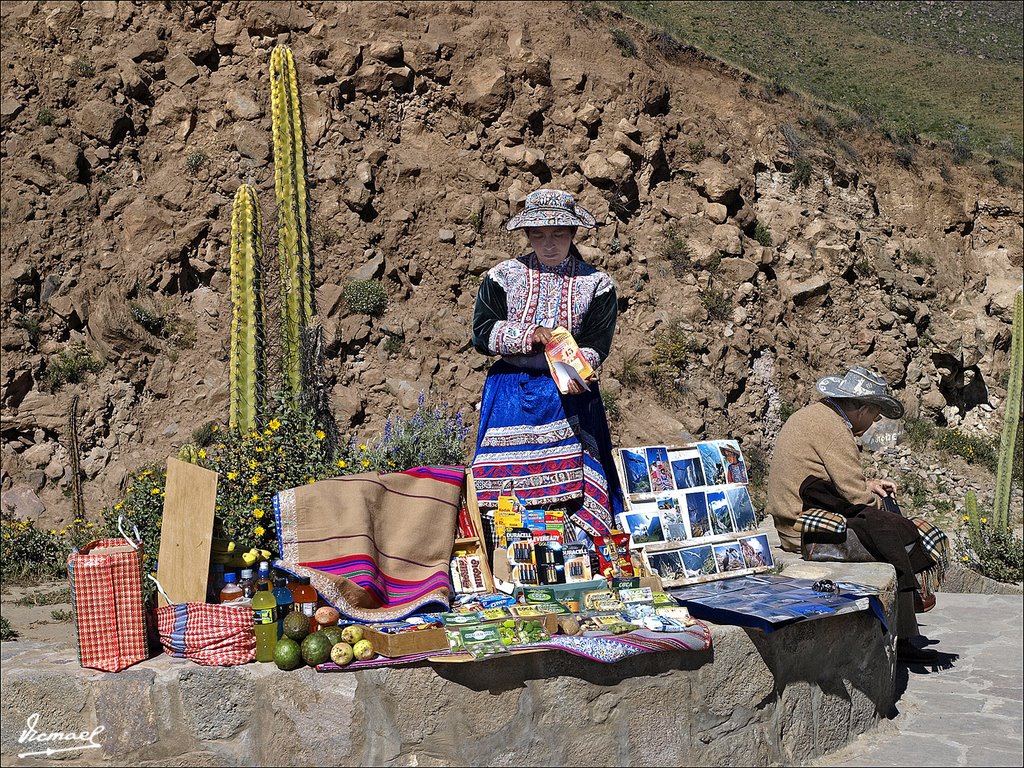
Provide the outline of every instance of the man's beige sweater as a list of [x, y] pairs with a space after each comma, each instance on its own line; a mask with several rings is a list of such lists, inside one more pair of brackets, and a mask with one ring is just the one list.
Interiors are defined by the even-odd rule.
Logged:
[[853, 504], [870, 504], [879, 507], [880, 499], [870, 491], [860, 461], [859, 450], [851, 430], [840, 415], [821, 401], [800, 409], [791, 416], [780, 431], [775, 447], [768, 479], [767, 511], [772, 515], [784, 550], [800, 551], [800, 534], [792, 528], [797, 518], [805, 512], [799, 493], [800, 485], [809, 477], [832, 481], [840, 494]]

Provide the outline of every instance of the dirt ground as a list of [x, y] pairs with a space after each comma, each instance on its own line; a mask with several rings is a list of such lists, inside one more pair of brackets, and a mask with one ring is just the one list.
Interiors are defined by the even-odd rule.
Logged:
[[[18, 635], [17, 639], [21, 641], [41, 641], [56, 645], [76, 645], [76, 632], [74, 622], [70, 617], [71, 607], [68, 584], [63, 580], [41, 582], [35, 585], [13, 586], [4, 585], [0, 598], [0, 615], [7, 619]], [[68, 618], [54, 618], [53, 613], [66, 614]]]

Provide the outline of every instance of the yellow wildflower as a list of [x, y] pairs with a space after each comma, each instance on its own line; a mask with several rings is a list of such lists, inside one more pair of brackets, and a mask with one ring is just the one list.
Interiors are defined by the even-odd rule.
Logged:
[[362, 466], [365, 468], [369, 467], [370, 463], [368, 459], [363, 459], [361, 462]]
[[250, 459], [248, 463], [248, 465], [250, 469], [254, 469], [258, 466], [258, 462], [254, 459]]
[[227, 474], [227, 478], [230, 480], [234, 480], [238, 478], [239, 474], [237, 471], [229, 471]]
[[60, 535], [64, 536], [65, 535], [67, 534], [67, 529], [65, 528], [60, 530]]
[[114, 510], [118, 510], [122, 509], [123, 506], [123, 502], [118, 502], [118, 503], [114, 505]]
[[250, 499], [250, 503], [254, 503], [258, 501], [259, 501], [259, 495], [257, 494], [253, 494]]
[[134, 490], [133, 486], [129, 486], [126, 490], [126, 493], [130, 493]]
[[258, 485], [261, 481], [261, 477], [259, 473], [257, 473], [252, 477], [250, 481], [251, 485]]
[[348, 463], [343, 460], [339, 460], [336, 462], [336, 466], [342, 469], [346, 468]]
[[316, 482], [315, 478], [311, 477], [310, 476], [307, 480], [307, 484], [312, 484]]
[[202, 448], [198, 451], [198, 455], [200, 459], [204, 459], [207, 457], [207, 453], [205, 449], [206, 448]]
[[323, 440], [326, 436], [325, 432], [319, 429], [314, 433], [317, 440]]
[[149, 470], [148, 470], [141, 472], [140, 477], [144, 478], [149, 476], [153, 473]]
[[57, 531], [54, 529], [50, 529], [50, 531], [49, 531], [51, 535], [56, 535]]
[[266, 512], [260, 508], [255, 508], [253, 511], [253, 516], [258, 519], [262, 518]]
[[254, 439], [262, 437], [258, 431], [253, 431], [249, 433], [249, 437]]
[[219, 432], [219, 425], [214, 425], [212, 428], [212, 432], [216, 433]]
[[360, 451], [367, 451], [368, 449], [367, 445], [363, 444], [361, 444], [358, 446]]
[[260, 446], [258, 446], [254, 449], [256, 453], [260, 453], [264, 452], [264, 448]]
[[981, 523], [986, 524], [987, 522], [987, 518], [983, 517], [980, 520]]
[[270, 421], [268, 425], [272, 431], [277, 431], [281, 426], [281, 422], [275, 418]]
[[261, 537], [265, 534], [265, 529], [261, 526], [256, 526], [254, 533], [259, 537]]
[[151, 495], [156, 495], [160, 494], [160, 489], [157, 487], [155, 487], [150, 490]]

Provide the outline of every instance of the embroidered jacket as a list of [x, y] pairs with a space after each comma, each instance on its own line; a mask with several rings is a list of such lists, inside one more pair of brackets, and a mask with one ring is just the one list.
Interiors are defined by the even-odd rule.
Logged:
[[489, 271], [482, 282], [476, 300], [472, 332], [472, 344], [480, 353], [508, 357], [532, 355], [535, 351], [531, 337], [538, 326], [565, 327], [570, 331], [593, 368], [597, 370], [609, 354], [617, 316], [617, 298], [614, 284], [607, 274], [583, 262], [574, 246], [566, 260], [556, 267], [545, 267], [534, 253], [502, 262]]

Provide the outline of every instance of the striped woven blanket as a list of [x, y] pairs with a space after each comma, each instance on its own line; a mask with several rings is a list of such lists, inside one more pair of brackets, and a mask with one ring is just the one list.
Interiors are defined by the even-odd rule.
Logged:
[[274, 565], [297, 576], [308, 576], [320, 595], [344, 616], [359, 621], [381, 622], [403, 618], [422, 609], [448, 610], [450, 592], [449, 565], [465, 471], [460, 467], [421, 467], [404, 472], [387, 474], [370, 473], [333, 478], [281, 492], [275, 496], [274, 507], [281, 557]]

